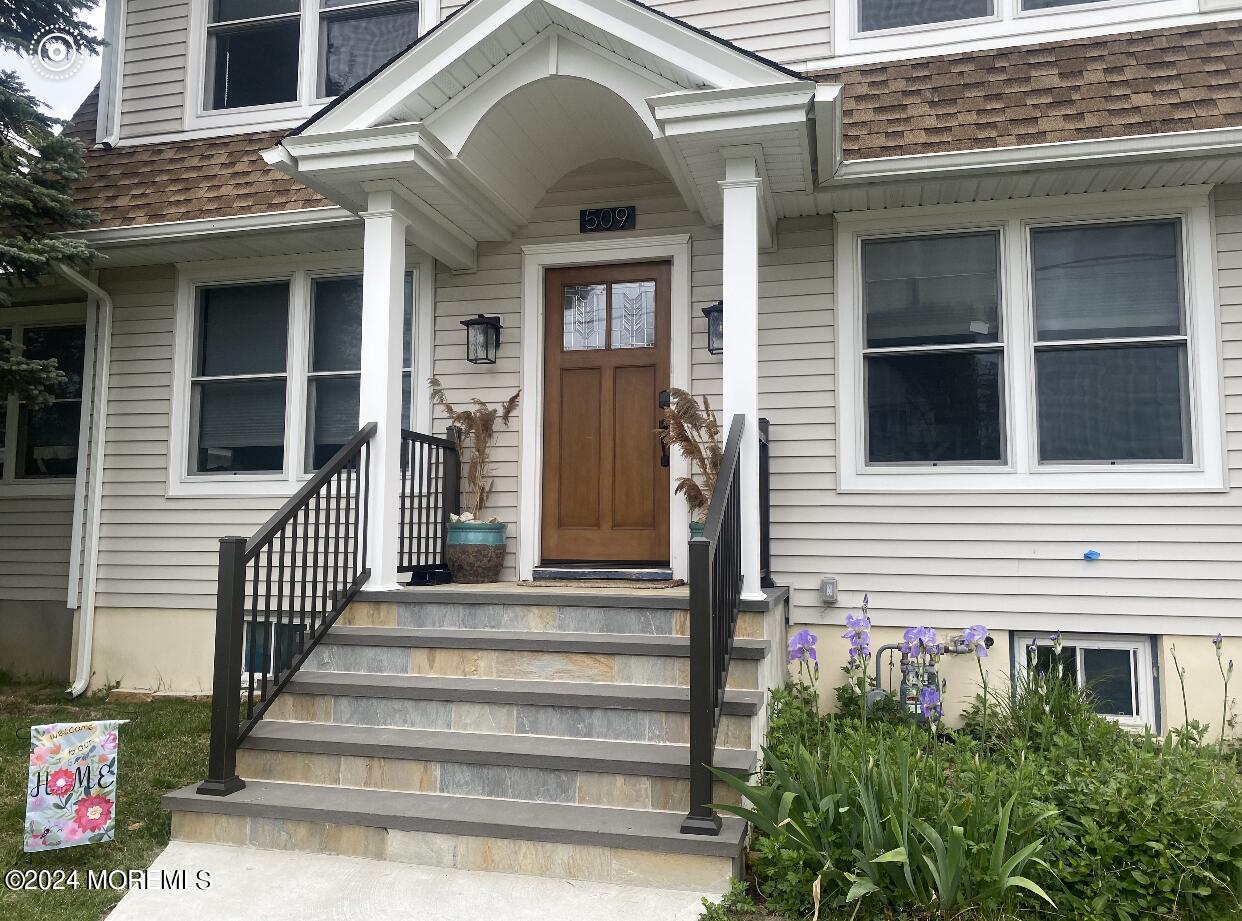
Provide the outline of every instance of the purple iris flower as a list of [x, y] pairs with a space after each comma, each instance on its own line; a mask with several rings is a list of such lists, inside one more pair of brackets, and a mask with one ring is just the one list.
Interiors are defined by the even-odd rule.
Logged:
[[918, 698], [920, 709], [924, 718], [934, 721], [942, 715], [942, 697], [939, 689], [934, 686], [925, 686], [919, 693]]
[[846, 629], [842, 636], [849, 641], [849, 654], [851, 666], [858, 661], [867, 659], [871, 656], [870, 639], [871, 622], [865, 614], [847, 613], [845, 619]]
[[924, 626], [908, 628], [904, 633], [901, 648], [903, 653], [913, 656], [925, 655], [936, 656], [940, 655], [942, 650], [937, 641], [936, 631], [932, 628]]
[[807, 629], [803, 629], [790, 638], [788, 645], [788, 659], [789, 663], [804, 661], [817, 662], [815, 646], [818, 637]]
[[973, 648], [980, 659], [988, 656], [986, 643], [988, 636], [988, 631], [986, 627], [982, 625], [974, 625], [965, 629], [963, 633], [963, 641], [969, 646]]
[[1223, 644], [1223, 636], [1218, 633], [1211, 641], [1215, 648], [1218, 659], [1222, 656]]

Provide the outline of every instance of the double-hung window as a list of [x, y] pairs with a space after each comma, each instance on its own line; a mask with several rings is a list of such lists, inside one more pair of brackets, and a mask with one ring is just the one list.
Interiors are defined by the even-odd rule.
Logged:
[[[185, 287], [185, 324], [190, 334], [181, 359], [188, 365], [182, 403], [186, 422], [181, 426], [184, 448], [174, 445], [175, 490], [209, 489], [211, 482], [250, 483], [253, 491], [286, 491], [279, 484], [310, 475], [329, 460], [358, 430], [362, 331], [362, 276], [356, 273], [332, 274], [301, 269], [252, 281], [188, 283]], [[409, 273], [405, 285], [401, 424], [409, 428], [415, 378], [411, 342], [413, 315], [413, 275]]]
[[[345, 93], [412, 44], [420, 34], [418, 0], [209, 0], [203, 24], [201, 82], [202, 115], [211, 116], [261, 107], [261, 113], [284, 108], [305, 110], [326, 99]], [[291, 115], [304, 118], [305, 111]]]
[[13, 342], [27, 359], [54, 360], [66, 379], [50, 388], [51, 403], [36, 407], [21, 401], [14, 395], [0, 402], [0, 482], [71, 479], [77, 475], [85, 351], [85, 328], [81, 323], [66, 325], [18, 325], [0, 330], [0, 337]]
[[[840, 484], [843, 489], [1218, 489], [1223, 487], [1223, 450], [1211, 230], [1205, 201], [1196, 195], [1146, 193], [1156, 200], [1146, 213], [1125, 206], [1142, 198], [1108, 196], [1058, 209], [1056, 202], [989, 204], [964, 209], [931, 209], [921, 217], [843, 215], [838, 218], [841, 400], [839, 411]], [[1160, 201], [1180, 203], [1161, 211]], [[937, 229], [934, 214], [947, 215]]]
[[1004, 460], [1003, 415], [1003, 349], [1000, 308], [1000, 233], [992, 230], [983, 232], [867, 240], [862, 247], [862, 290], [865, 331], [864, 363], [867, 405], [867, 457], [870, 464], [1000, 463]]
[[1192, 459], [1189, 404], [1188, 349], [1184, 308], [1181, 224], [1177, 219], [1035, 228], [1030, 238], [1034, 301], [1036, 399], [1040, 463], [1121, 464], [1139, 462], [1186, 464]]

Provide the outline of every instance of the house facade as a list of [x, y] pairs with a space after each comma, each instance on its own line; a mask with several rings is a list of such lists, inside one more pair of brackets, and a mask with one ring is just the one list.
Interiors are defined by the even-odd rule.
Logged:
[[[368, 497], [369, 590], [399, 585], [400, 430], [442, 435], [447, 423], [429, 395], [435, 377], [452, 404], [522, 395], [511, 426], [498, 430], [491, 513], [509, 526], [503, 580], [528, 582], [550, 567], [639, 566], [689, 576], [688, 510], [672, 487], [686, 461], [663, 455], [657, 433], [661, 391], [680, 387], [743, 419], [739, 468], [742, 599], [763, 599], [763, 558], [775, 585], [788, 587], [789, 630], [810, 626], [842, 662], [841, 622], [867, 598], [880, 641], [918, 623], [952, 634], [979, 622], [993, 631], [992, 668], [1009, 674], [1060, 630], [1080, 679], [1096, 688], [1102, 710], [1128, 724], [1164, 729], [1181, 722], [1181, 663], [1191, 717], [1220, 723], [1214, 635], [1242, 656], [1242, 28], [1236, 4], [1219, 0], [953, 0], [788, 0], [740, 5], [714, 0], [473, 0], [469, 3], [110, 0], [103, 82], [70, 127], [90, 148], [78, 198], [100, 221], [80, 234], [102, 253], [96, 273], [17, 292], [0, 330], [73, 372], [50, 410], [5, 406], [0, 504], [0, 669], [65, 676], [75, 685], [203, 694], [212, 688], [219, 537], [252, 534], [367, 422], [377, 423]], [[495, 363], [469, 361], [463, 320], [499, 317]], [[709, 349], [706, 307], [723, 304], [723, 349]], [[761, 488], [759, 419], [767, 420], [768, 470]], [[975, 667], [950, 660], [949, 679]]]

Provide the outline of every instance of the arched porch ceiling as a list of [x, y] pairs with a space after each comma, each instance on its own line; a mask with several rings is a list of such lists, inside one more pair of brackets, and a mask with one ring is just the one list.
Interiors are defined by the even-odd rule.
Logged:
[[410, 239], [457, 270], [472, 268], [477, 241], [509, 239], [550, 184], [577, 165], [612, 157], [647, 163], [670, 177], [687, 203], [713, 224], [721, 220], [720, 182], [724, 177], [725, 157], [742, 151], [756, 162], [763, 185], [762, 240], [770, 241], [780, 195], [814, 191], [818, 142], [831, 141], [836, 97], [790, 72], [629, 0], [474, 0], [359, 87], [330, 105], [265, 155], [267, 161], [356, 213], [366, 210], [369, 196], [382, 194], [399, 203], [411, 221]]

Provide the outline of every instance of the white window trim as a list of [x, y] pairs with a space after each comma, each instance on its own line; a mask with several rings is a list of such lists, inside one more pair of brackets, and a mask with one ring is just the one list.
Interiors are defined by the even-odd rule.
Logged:
[[[1069, 198], [838, 214], [836, 240], [838, 339], [838, 489], [843, 492], [1080, 492], [1119, 491], [1139, 492], [1218, 491], [1225, 488], [1225, 443], [1213, 226], [1208, 188], [1080, 195]], [[1033, 304], [1028, 254], [1030, 228], [1047, 224], [1135, 221], [1165, 218], [1181, 219], [1188, 343], [1190, 422], [1193, 456], [1190, 464], [1040, 464], [1035, 454], [1036, 411], [1033, 364]], [[1003, 417], [1007, 420], [1005, 465], [867, 466], [864, 455], [866, 419], [862, 353], [862, 301], [859, 278], [862, 239], [878, 236], [967, 231], [1000, 227], [1002, 232], [1001, 321], [1005, 348]]]
[[[1132, 717], [1103, 715], [1125, 728], [1137, 731], [1150, 727], [1155, 730], [1158, 724], [1155, 706], [1155, 674], [1150, 636], [1109, 634], [1061, 633], [1062, 645], [1091, 649], [1119, 649], [1133, 652], [1135, 656], [1136, 704], [1136, 715]], [[1025, 675], [1028, 669], [1027, 648], [1033, 640], [1041, 647], [1052, 647], [1052, 634], [1047, 632], [1011, 634], [1015, 678]]]
[[[362, 274], [362, 253], [334, 253], [299, 259], [265, 257], [178, 265], [173, 396], [169, 433], [167, 498], [207, 497], [238, 498], [257, 496], [288, 497], [313, 474], [303, 469], [307, 426], [305, 417], [309, 358], [311, 284], [316, 279]], [[195, 474], [188, 473], [191, 441], [191, 399], [198, 291], [202, 288], [254, 283], [267, 281], [290, 282], [286, 378], [284, 470], [271, 473]], [[411, 354], [414, 391], [410, 421], [421, 427], [430, 416], [430, 352], [426, 344], [434, 281], [432, 260], [421, 253], [407, 249], [407, 270], [413, 273], [413, 309]]]
[[[192, 4], [188, 33], [187, 64], [184, 115], [184, 127], [187, 131], [262, 126], [266, 131], [296, 127], [330, 102], [332, 98], [319, 96], [319, 39], [320, 33], [319, 0], [300, 0], [300, 31], [298, 88], [297, 99], [291, 102], [218, 110], [209, 109], [206, 102], [207, 40], [210, 1]], [[419, 36], [424, 35], [439, 22], [440, 0], [419, 0]]]
[[[83, 457], [82, 429], [89, 411], [89, 375], [93, 373], [91, 338], [85, 306], [81, 304], [12, 307], [0, 309], [0, 329], [12, 334], [16, 330], [62, 326], [87, 326], [87, 343], [83, 372], [82, 418], [79, 425], [79, 471]], [[0, 498], [71, 496], [75, 494], [77, 477], [19, 479], [15, 477], [17, 457], [17, 437], [8, 440], [6, 431], [0, 431], [0, 449], [3, 453], [3, 475], [0, 479]], [[14, 395], [8, 401], [6, 420], [13, 420], [10, 427], [16, 432], [16, 409], [18, 402]]]
[[[1210, 21], [1214, 17], [1202, 14], [1199, 0], [1087, 0], [1071, 5], [1040, 10], [1022, 10], [1022, 0], [994, 0], [993, 15], [865, 32], [859, 29], [859, 0], [844, 0], [832, 8], [833, 33], [837, 38], [833, 67], [867, 61], [909, 57], [911, 52], [957, 52], [994, 47], [1014, 41], [1049, 41], [1082, 37], [1086, 34], [1111, 34], [1117, 32], [1119, 24], [1133, 23], [1147, 29]], [[829, 65], [828, 61], [810, 62], [807, 69]]]

